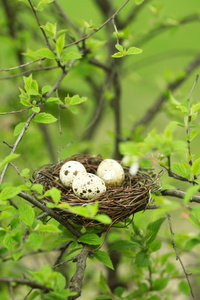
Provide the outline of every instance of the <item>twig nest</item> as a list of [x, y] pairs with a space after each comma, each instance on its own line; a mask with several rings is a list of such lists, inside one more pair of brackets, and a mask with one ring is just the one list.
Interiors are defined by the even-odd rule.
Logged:
[[68, 187], [72, 187], [72, 183], [76, 176], [82, 174], [86, 174], [87, 171], [86, 170], [84, 166], [80, 162], [72, 160], [68, 161], [69, 162], [64, 163], [60, 170], [59, 176], [61, 181], [64, 186]]
[[74, 180], [72, 184], [72, 187], [74, 194], [80, 198], [85, 199], [91, 199], [97, 196], [106, 191], [106, 187], [104, 181], [94, 174], [90, 173], [81, 173], [81, 174], [77, 176]]
[[97, 169], [97, 175], [105, 182], [106, 186], [114, 187], [118, 187], [121, 186], [125, 178], [125, 175], [123, 167], [116, 161], [112, 159], [104, 159], [99, 165]]

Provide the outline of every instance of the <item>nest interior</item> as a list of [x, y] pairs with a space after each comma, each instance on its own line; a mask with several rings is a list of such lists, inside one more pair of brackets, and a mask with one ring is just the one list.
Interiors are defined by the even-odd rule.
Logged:
[[[49, 164], [42, 167], [33, 174], [34, 183], [42, 184], [44, 188], [43, 192], [55, 187], [61, 191], [61, 198], [60, 203], [66, 202], [71, 206], [82, 206], [88, 203], [93, 204], [98, 199], [98, 214], [107, 214], [112, 220], [112, 225], [121, 222], [126, 222], [127, 218], [139, 211], [145, 210], [150, 200], [150, 194], [156, 191], [160, 188], [158, 183], [159, 179], [159, 175], [154, 174], [153, 172], [149, 170], [145, 172], [140, 170], [135, 176], [131, 176], [127, 167], [123, 167], [125, 174], [125, 179], [123, 183], [120, 187], [107, 187], [107, 191], [89, 200], [81, 199], [74, 195], [72, 189], [64, 187], [59, 178], [60, 167], [66, 162], [70, 160], [78, 161], [83, 164], [88, 172], [95, 174], [100, 163], [103, 159], [99, 156], [81, 155], [75, 155], [64, 160], [59, 164]], [[101, 224], [96, 221], [61, 210], [57, 210], [62, 216], [69, 219], [75, 223], [85, 226], [93, 226]], [[45, 197], [44, 200], [52, 202], [51, 197]]]

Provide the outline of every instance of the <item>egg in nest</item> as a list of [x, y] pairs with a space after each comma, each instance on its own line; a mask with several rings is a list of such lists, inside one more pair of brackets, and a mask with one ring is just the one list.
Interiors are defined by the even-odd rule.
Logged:
[[64, 163], [60, 170], [59, 176], [62, 183], [64, 185], [71, 188], [72, 187], [72, 183], [76, 176], [82, 173], [86, 174], [85, 173], [87, 172], [84, 166], [80, 162], [71, 160], [72, 161], [66, 161], [68, 162]]
[[97, 196], [106, 191], [106, 187], [104, 181], [94, 174], [90, 173], [85, 173], [87, 174], [81, 173], [75, 178], [72, 184], [72, 187], [74, 194], [80, 198], [87, 199], [92, 199], [92, 198]]
[[125, 174], [122, 166], [116, 161], [112, 159], [104, 159], [99, 165], [97, 171], [97, 176], [99, 177], [105, 182], [106, 186], [115, 187], [120, 187], [125, 178]]

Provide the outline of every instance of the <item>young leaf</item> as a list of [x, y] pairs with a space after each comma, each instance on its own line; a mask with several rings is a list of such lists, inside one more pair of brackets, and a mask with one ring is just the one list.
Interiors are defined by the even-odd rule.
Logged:
[[37, 8], [39, 8], [44, 5], [47, 4], [54, 2], [54, 0], [42, 0], [38, 3]]
[[42, 88], [42, 95], [43, 95], [47, 93], [52, 90], [53, 87], [49, 85], [45, 86]]
[[48, 196], [52, 196], [51, 197], [56, 205], [60, 200], [61, 194], [60, 190], [56, 189], [58, 188], [53, 187], [52, 189], [46, 191], [44, 195], [44, 197]]
[[43, 191], [43, 185], [39, 184], [34, 184], [31, 188], [31, 190], [34, 190], [41, 195], [42, 195]]
[[187, 296], [191, 295], [190, 294], [190, 288], [187, 282], [183, 281], [181, 281], [178, 286], [179, 290], [184, 294]]
[[3, 189], [0, 194], [0, 200], [3, 200], [1, 201], [5, 200], [15, 197], [21, 190], [21, 188], [19, 187], [7, 187]]
[[32, 74], [29, 74], [31, 75], [27, 77], [23, 76], [24, 83], [24, 87], [26, 92], [30, 89], [31, 89], [32, 81]]
[[187, 204], [189, 203], [193, 195], [195, 195], [199, 190], [199, 185], [196, 185], [192, 186], [189, 188], [188, 189], [186, 192], [186, 194], [184, 196], [184, 203]]
[[180, 163], [173, 163], [171, 166], [172, 171], [177, 174], [182, 176], [183, 177], [188, 178], [188, 171], [184, 165]]
[[48, 113], [41, 113], [39, 114], [34, 117], [34, 121], [38, 123], [44, 123], [46, 124], [56, 122], [57, 120], [54, 116]]
[[116, 250], [122, 251], [125, 250], [134, 250], [140, 247], [141, 247], [141, 243], [137, 242], [139, 243], [135, 242], [126, 240], [121, 240], [116, 242], [115, 241], [114, 245], [112, 245], [109, 249], [109, 251]]
[[61, 58], [64, 63], [65, 61], [65, 63], [74, 59], [79, 59], [83, 56], [77, 52], [69, 52], [67, 53], [63, 53]]
[[43, 48], [41, 49], [40, 49], [34, 52], [35, 55], [44, 57], [50, 59], [54, 59], [56, 58], [55, 54], [49, 49], [47, 48]]
[[46, 103], [53, 103], [61, 105], [64, 105], [62, 101], [61, 102], [60, 98], [56, 97], [51, 97], [47, 99]]
[[128, 51], [127, 49], [126, 55], [133, 55], [142, 53], [144, 51], [142, 49], [134, 47], [130, 47], [129, 49], [128, 47]]
[[5, 157], [4, 159], [0, 164], [0, 170], [2, 168], [7, 164], [13, 160], [19, 157], [20, 155], [21, 154], [17, 154], [13, 153], [15, 154], [11, 154]]
[[34, 232], [29, 235], [27, 240], [25, 241], [27, 242], [36, 250], [40, 248], [43, 241], [43, 239], [42, 235]]
[[147, 229], [154, 232], [158, 232], [161, 226], [165, 220], [166, 218], [164, 217], [162, 218], [160, 218], [157, 220], [148, 224]]
[[184, 251], [191, 251], [195, 246], [200, 244], [200, 239], [198, 238], [191, 238], [193, 239], [189, 239], [186, 243], [184, 247]]
[[64, 47], [65, 43], [65, 34], [63, 34], [57, 39], [56, 44], [56, 49], [58, 56], [59, 58], [60, 56], [60, 55]]
[[87, 233], [83, 235], [77, 240], [80, 242], [91, 245], [100, 245], [102, 242], [101, 238], [96, 234], [94, 233]]
[[118, 44], [116, 44], [115, 47], [119, 52], [123, 53], [124, 48], [123, 47], [122, 45]]
[[125, 55], [120, 52], [118, 52], [114, 54], [110, 57], [116, 58], [120, 58], [124, 56]]
[[100, 222], [104, 224], [108, 224], [107, 225], [111, 224], [112, 221], [110, 217], [104, 214], [97, 214], [94, 218], [95, 220]]
[[114, 268], [111, 260], [109, 256], [106, 252], [99, 250], [98, 250], [93, 253], [94, 257], [104, 264], [104, 265], [113, 270], [114, 270]]
[[32, 107], [32, 111], [36, 113], [39, 113], [40, 111], [40, 107]]
[[3, 239], [3, 243], [6, 248], [11, 251], [14, 250], [16, 244], [17, 244], [16, 240], [13, 239], [11, 235], [7, 233], [4, 237]]
[[136, 5], [139, 5], [145, 1], [143, 0], [135, 0]]
[[18, 209], [19, 209], [19, 215], [23, 222], [29, 226], [31, 227], [33, 223], [35, 216], [35, 212], [33, 208], [29, 205], [25, 203], [21, 202]]
[[193, 163], [192, 167], [192, 171], [193, 175], [197, 175], [200, 171], [200, 158], [196, 159]]
[[61, 231], [59, 228], [52, 224], [48, 224], [46, 225], [40, 225], [38, 229], [39, 232], [51, 232], [60, 233]]

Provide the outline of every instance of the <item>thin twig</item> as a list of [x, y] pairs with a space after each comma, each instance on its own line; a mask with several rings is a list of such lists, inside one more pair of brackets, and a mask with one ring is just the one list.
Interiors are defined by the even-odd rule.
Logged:
[[171, 235], [171, 242], [173, 247], [176, 254], [176, 260], [179, 260], [180, 263], [184, 273], [189, 286], [191, 295], [193, 299], [197, 300], [195, 296], [190, 282], [189, 277], [191, 274], [187, 273], [183, 263], [180, 257], [177, 249], [175, 243], [174, 238], [174, 234], [171, 221], [171, 216], [168, 212], [166, 215], [167, 215], [169, 226], [170, 231]]
[[126, 0], [120, 8], [109, 18], [105, 21], [102, 25], [95, 29], [94, 30], [93, 32], [87, 35], [76, 41], [65, 46], [64, 48], [67, 48], [73, 45], [75, 45], [89, 38], [94, 34], [104, 27], [106, 25], [111, 21], [112, 21], [113, 17], [114, 19], [115, 17], [124, 7], [129, 1], [130, 0]]
[[191, 152], [190, 137], [190, 133], [191, 117], [192, 119], [191, 113], [191, 109], [190, 102], [191, 96], [196, 85], [199, 77], [199, 75], [197, 75], [194, 83], [189, 95], [189, 97], [187, 101], [188, 103], [188, 122], [186, 130], [187, 138], [188, 154], [189, 161], [189, 165], [192, 166], [193, 163], [192, 162]]
[[0, 282], [10, 283], [14, 283], [13, 282], [17, 284], [20, 284], [29, 286], [33, 288], [43, 290], [45, 292], [53, 291], [52, 290], [51, 288], [47, 288], [47, 287], [37, 282], [22, 278], [5, 277], [0, 277]]
[[39, 59], [29, 62], [22, 64], [18, 66], [4, 69], [0, 69], [0, 72], [5, 71], [11, 71], [17, 69], [22, 68], [31, 64], [35, 64], [34, 63], [47, 59], [44, 57], [40, 59]]
[[8, 112], [4, 112], [0, 113], [0, 115], [5, 115], [12, 114], [21, 113], [28, 110], [32, 108], [32, 106], [21, 110]]
[[[186, 194], [186, 193], [180, 190], [176, 189], [167, 189], [169, 190], [165, 190], [161, 192], [162, 194], [162, 195], [174, 197], [182, 199], [184, 199], [184, 198]], [[193, 202], [200, 203], [200, 196], [193, 195], [190, 200], [190, 202]]]
[[[19, 77], [27, 74], [39, 71], [46, 71], [56, 69], [60, 67], [58, 66], [52, 66], [50, 67], [44, 67], [32, 69], [21, 72], [20, 73], [5, 77], [0, 77], [0, 80], [9, 80], [13, 78]], [[19, 67], [21, 67], [20, 65]]]

